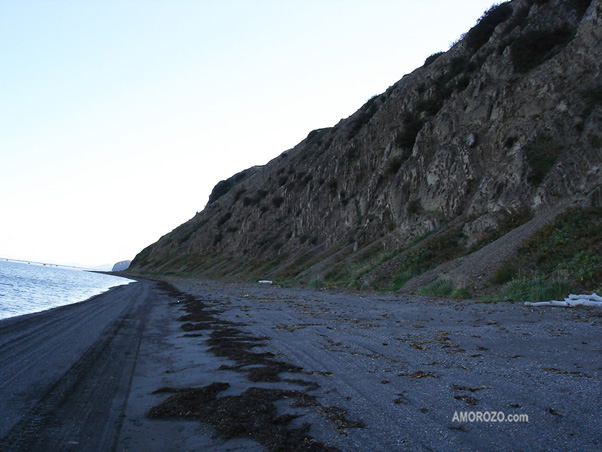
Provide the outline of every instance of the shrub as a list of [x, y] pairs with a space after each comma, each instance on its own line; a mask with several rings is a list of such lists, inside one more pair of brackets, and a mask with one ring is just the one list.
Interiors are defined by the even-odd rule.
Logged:
[[585, 118], [589, 117], [596, 107], [602, 104], [602, 84], [598, 84], [594, 86], [581, 92], [585, 102], [585, 107], [583, 111], [582, 116]]
[[468, 287], [464, 286], [460, 286], [460, 287], [455, 288], [450, 296], [450, 298], [455, 299], [469, 299], [473, 297], [472, 292]]
[[515, 71], [521, 73], [526, 73], [540, 65], [552, 57], [561, 48], [571, 41], [574, 36], [574, 32], [569, 27], [564, 27], [554, 30], [542, 30], [532, 31], [514, 41], [511, 46], [511, 58]]
[[598, 135], [594, 134], [590, 134], [588, 137], [588, 140], [589, 144], [595, 148], [599, 148], [602, 147], [602, 140]]
[[281, 206], [284, 200], [285, 199], [281, 196], [277, 196], [272, 199], [272, 201], [273, 205], [277, 208]]
[[220, 228], [231, 218], [232, 214], [231, 212], [228, 212], [221, 217], [219, 219], [217, 222], [217, 227]]
[[441, 56], [446, 52], [440, 51], [442, 52], [437, 52], [427, 57], [424, 63], [424, 67], [428, 66], [438, 59]]
[[460, 244], [460, 240], [465, 236], [461, 230], [452, 230], [442, 235], [431, 240], [426, 246], [437, 265], [457, 257], [464, 254], [465, 248]]
[[524, 301], [537, 302], [555, 300], [562, 300], [573, 291], [570, 285], [564, 281], [553, 281], [549, 282], [539, 278], [535, 279], [531, 279], [527, 277], [522, 277], [511, 282], [504, 293], [505, 299], [513, 301]]
[[310, 282], [309, 286], [313, 288], [319, 288], [324, 287], [325, 284], [324, 283], [320, 278], [316, 278]]
[[408, 214], [418, 214], [422, 213], [423, 209], [419, 200], [413, 200], [409, 202], [407, 207], [406, 210]]
[[469, 86], [470, 82], [470, 76], [465, 74], [456, 81], [455, 88], [458, 91], [463, 91]]
[[416, 275], [412, 273], [404, 271], [401, 271], [393, 276], [390, 281], [387, 290], [395, 291], [401, 289], [405, 283], [411, 279]]
[[437, 91], [433, 96], [426, 99], [423, 99], [418, 102], [416, 107], [418, 111], [424, 112], [431, 116], [435, 115], [439, 112], [443, 105], [445, 101], [450, 96], [454, 89], [450, 89], [449, 92], [450, 93]]
[[495, 29], [499, 24], [505, 21], [511, 16], [513, 11], [512, 6], [508, 3], [502, 3], [504, 4], [494, 5], [488, 10], [483, 15], [475, 26], [466, 33], [465, 40], [467, 45], [473, 52], [477, 50], [489, 40]]
[[590, 5], [592, 0], [571, 0], [570, 3], [570, 7], [575, 11], [578, 20], [582, 20], [581, 19], [587, 10]]
[[323, 137], [333, 128], [321, 128], [323, 129], [318, 129], [311, 131], [308, 135], [306, 139], [306, 146], [309, 147], [317, 144], [318, 146], [322, 144], [322, 141]]
[[242, 188], [235, 193], [234, 202], [237, 202], [240, 198], [246, 191], [246, 189], [244, 188]]
[[379, 97], [378, 95], [375, 95], [364, 104], [356, 114], [350, 119], [349, 124], [349, 128], [348, 139], [353, 138], [371, 119], [378, 109], [378, 102], [376, 102]]
[[496, 284], [504, 284], [512, 280], [516, 276], [518, 269], [515, 260], [510, 260], [503, 263], [495, 272], [493, 277], [492, 282]]
[[558, 266], [562, 269], [566, 269], [573, 278], [587, 285], [591, 286], [591, 283], [596, 280], [598, 281], [602, 280], [602, 257], [597, 253], [590, 250], [581, 250], [566, 264]]
[[563, 148], [558, 142], [551, 138], [544, 136], [537, 139], [530, 145], [526, 147], [525, 152], [528, 162], [531, 168], [531, 172], [528, 178], [529, 182], [537, 186], [543, 181], [563, 149]]
[[527, 18], [531, 8], [531, 4], [526, 4], [517, 11], [514, 15], [514, 17], [506, 23], [503, 33], [504, 36], [508, 34], [518, 26], [522, 28], [527, 24]]
[[400, 168], [404, 160], [405, 159], [401, 156], [396, 156], [389, 160], [387, 164], [387, 170], [386, 168], [387, 173], [391, 174], [392, 175], [396, 174]]
[[238, 173], [226, 180], [223, 180], [217, 183], [213, 189], [209, 197], [208, 204], [212, 203], [227, 193], [236, 185], [246, 179], [252, 172], [251, 168]]
[[509, 136], [504, 142], [504, 147], [510, 149], [508, 148], [512, 148], [516, 142], [518, 138], [515, 136]]
[[401, 132], [396, 135], [395, 142], [396, 146], [400, 148], [412, 149], [415, 143], [418, 134], [423, 126], [423, 121], [416, 116], [412, 114], [407, 114], [403, 122], [403, 128]]
[[209, 197], [208, 203], [211, 204], [219, 198], [227, 193], [231, 189], [232, 185], [231, 181], [226, 180], [222, 180], [216, 184], [211, 193]]
[[[435, 92], [432, 96], [426, 99], [421, 99], [416, 106], [417, 110], [424, 112], [432, 116], [436, 115], [442, 107], [447, 99], [449, 99], [455, 90], [464, 90], [470, 82], [470, 78], [469, 73], [473, 72], [477, 67], [475, 63], [471, 63], [467, 57], [452, 57], [448, 70], [442, 72], [440, 76], [434, 81]], [[459, 75], [463, 75], [457, 79], [456, 79]]]
[[455, 57], [451, 59], [449, 70], [446, 75], [450, 80], [461, 74], [465, 72], [471, 72], [476, 68], [470, 62], [468, 58], [460, 56], [459, 57]]
[[333, 178], [329, 180], [327, 185], [329, 190], [332, 195], [335, 195], [337, 191], [338, 184], [337, 180]]
[[434, 282], [418, 290], [418, 295], [441, 297], [449, 297], [452, 293], [454, 289], [450, 281], [444, 280], [435, 280]]

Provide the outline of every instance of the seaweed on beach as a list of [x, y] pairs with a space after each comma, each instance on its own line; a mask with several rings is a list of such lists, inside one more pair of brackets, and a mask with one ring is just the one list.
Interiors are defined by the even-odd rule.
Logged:
[[206, 340], [210, 352], [217, 356], [227, 358], [236, 364], [220, 366], [219, 370], [244, 372], [248, 380], [254, 382], [287, 382], [305, 386], [305, 390], [294, 390], [251, 387], [240, 394], [218, 397], [219, 393], [228, 388], [230, 384], [215, 382], [200, 388], [161, 388], [155, 393], [174, 393], [148, 412], [147, 417], [157, 419], [174, 418], [197, 419], [214, 427], [217, 433], [227, 438], [238, 437], [248, 437], [258, 442], [271, 451], [336, 452], [336, 448], [325, 445], [308, 435], [310, 425], [305, 423], [298, 427], [291, 427], [290, 423], [299, 416], [295, 414], [278, 415], [276, 402], [288, 399], [290, 408], [309, 407], [319, 407], [321, 413], [335, 424], [338, 432], [344, 434], [350, 428], [364, 428], [364, 422], [348, 420], [345, 411], [339, 408], [322, 406], [309, 392], [319, 387], [317, 383], [299, 379], [282, 379], [281, 373], [301, 373], [303, 368], [275, 359], [274, 353], [253, 351], [255, 348], [264, 346], [269, 337], [257, 337], [236, 328], [245, 325], [220, 319], [215, 316], [223, 311], [208, 308], [207, 304], [190, 295], [182, 293], [166, 282], [160, 287], [171, 296], [183, 302], [187, 314], [180, 317], [183, 331], [210, 330]]
[[175, 392], [176, 394], [171, 396], [156, 407], [151, 408], [147, 415], [150, 418], [201, 418], [206, 411], [206, 407], [211, 403], [215, 401], [218, 393], [231, 386], [227, 383], [214, 382], [207, 386], [200, 388], [186, 388], [182, 389], [166, 388], [161, 388], [153, 392], [153, 394], [168, 392]]
[[464, 401], [469, 407], [473, 407], [477, 405], [479, 400], [472, 396], [466, 395], [455, 395], [454, 398], [458, 400]]
[[274, 382], [281, 381], [280, 373], [285, 372], [300, 372], [302, 368], [280, 361], [274, 359], [274, 355], [269, 352], [259, 353], [251, 351], [256, 347], [266, 346], [260, 342], [267, 338], [258, 338], [247, 334], [233, 328], [218, 327], [211, 332], [210, 337], [207, 341], [210, 351], [217, 356], [221, 357], [225, 357], [236, 362], [236, 366], [221, 366], [225, 370], [232, 370], [246, 373], [249, 380], [255, 382]]
[[354, 421], [347, 418], [347, 410], [339, 407], [333, 406], [329, 406], [327, 407], [322, 407], [321, 411], [329, 420], [335, 424], [336, 429], [339, 433], [346, 434], [349, 428], [365, 428], [365, 423], [361, 421]]
[[184, 294], [166, 283], [162, 283], [161, 289], [180, 301], [188, 312], [178, 319], [184, 322], [180, 327], [187, 332], [201, 330], [210, 331], [208, 342], [210, 352], [217, 356], [227, 358], [235, 362], [234, 366], [224, 365], [219, 369], [224, 370], [229, 370], [246, 373], [249, 380], [255, 382], [275, 382], [282, 381], [280, 373], [284, 372], [297, 373], [303, 371], [300, 367], [274, 359], [274, 354], [267, 352], [263, 353], [255, 352], [252, 349], [266, 345], [262, 342], [269, 339], [269, 337], [256, 337], [233, 327], [244, 326], [244, 324], [232, 322], [215, 317], [224, 311], [209, 308], [206, 303], [188, 294]]
[[337, 452], [336, 448], [327, 446], [308, 435], [309, 423], [295, 428], [289, 427], [290, 422], [299, 416], [292, 414], [278, 415], [275, 402], [284, 399], [289, 399], [307, 404], [309, 399], [313, 404], [316, 400], [302, 391], [251, 387], [241, 394], [221, 397], [217, 397], [218, 393], [230, 387], [227, 383], [214, 383], [201, 388], [187, 388], [174, 390], [176, 393], [148, 412], [148, 417], [153, 419], [180, 418], [200, 420], [214, 427], [216, 432], [227, 438], [246, 436], [256, 441], [272, 451], [325, 452]]

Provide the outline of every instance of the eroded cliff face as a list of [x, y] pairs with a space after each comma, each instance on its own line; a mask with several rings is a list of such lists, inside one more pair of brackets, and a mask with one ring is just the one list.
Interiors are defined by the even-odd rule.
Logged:
[[382, 267], [384, 281], [394, 273], [394, 257], [416, 246], [428, 234], [444, 237], [452, 233], [454, 246], [467, 250], [484, 241], [508, 218], [520, 222], [559, 204], [599, 204], [602, 187], [602, 37], [600, 0], [515, 0], [491, 9], [450, 51], [427, 58], [425, 65], [403, 78], [336, 126], [311, 132], [305, 140], [262, 167], [251, 168], [216, 187], [205, 210], [141, 252], [131, 264], [134, 270], [188, 273], [212, 276], [292, 278], [307, 282], [346, 260], [351, 266], [354, 253], [375, 248], [382, 256], [364, 271], [375, 275], [374, 267]]

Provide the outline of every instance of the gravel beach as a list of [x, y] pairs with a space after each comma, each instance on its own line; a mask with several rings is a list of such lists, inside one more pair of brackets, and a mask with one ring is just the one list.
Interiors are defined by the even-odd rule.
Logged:
[[85, 302], [0, 322], [0, 450], [72, 451], [253, 451], [276, 450], [339, 451], [602, 450], [599, 420], [602, 407], [602, 312], [595, 308], [533, 308], [518, 304], [439, 300], [386, 293], [355, 293], [293, 289], [261, 284], [232, 284], [173, 278], [167, 283], [143, 280], [120, 287]]

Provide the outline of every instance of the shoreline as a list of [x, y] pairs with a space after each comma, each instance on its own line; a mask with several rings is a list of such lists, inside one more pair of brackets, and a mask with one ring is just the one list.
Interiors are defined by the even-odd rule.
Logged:
[[8, 317], [0, 318], [0, 329], [2, 326], [2, 322], [29, 316], [33, 316], [46, 313], [52, 311], [78, 304], [90, 302], [97, 298], [110, 292], [118, 288], [132, 283], [137, 281], [131, 277], [132, 281], [128, 283], [112, 286], [106, 289], [101, 292], [84, 299], [57, 306], [49, 307], [49, 308], [38, 311], [29, 312]]
[[[598, 448], [597, 418], [601, 408], [602, 392], [596, 383], [602, 375], [599, 363], [602, 315], [594, 309], [529, 308], [521, 305], [432, 300], [401, 295], [331, 292], [260, 285], [166, 278], [167, 284], [140, 278], [139, 283], [120, 286], [94, 297], [99, 303], [77, 303], [0, 322], [0, 397], [4, 416], [0, 424], [2, 450], [99, 450], [135, 451], [140, 450], [272, 450], [285, 443], [290, 450], [480, 450], [491, 447], [508, 448], [508, 437], [514, 437], [511, 449], [581, 450]], [[502, 423], [454, 422], [454, 413], [499, 412], [509, 415], [528, 415], [528, 422]], [[191, 398], [198, 410], [181, 410]], [[313, 449], [302, 449], [300, 444], [313, 444]]]
[[[126, 277], [119, 275], [104, 273], [111, 278], [89, 276], [84, 275], [92, 272], [84, 269], [54, 266], [35, 274], [34, 283], [29, 282], [30, 273], [20, 270], [13, 273], [9, 270], [5, 286], [0, 295], [0, 322], [7, 320], [40, 313], [69, 305], [86, 302], [115, 288], [132, 283], [137, 281], [136, 277]], [[56, 269], [61, 270], [59, 275], [63, 275], [62, 270], [67, 271], [69, 276], [62, 280], [57, 276]], [[71, 276], [78, 273], [85, 276], [75, 278]], [[24, 266], [24, 262], [13, 262], [8, 262]], [[32, 264], [36, 267], [47, 268], [40, 265]], [[52, 290], [47, 289], [52, 286]]]

